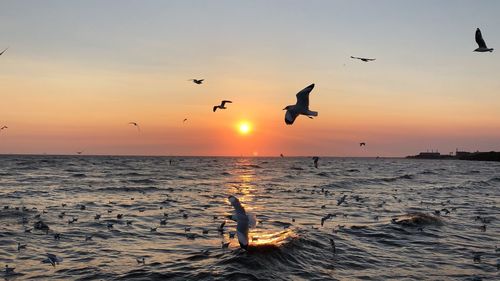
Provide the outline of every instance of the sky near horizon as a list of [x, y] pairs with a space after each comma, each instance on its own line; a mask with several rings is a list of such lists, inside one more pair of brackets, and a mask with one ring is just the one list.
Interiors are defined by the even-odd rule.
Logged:
[[[293, 155], [370, 156], [404, 156], [435, 148], [444, 154], [456, 149], [477, 151], [500, 150], [500, 25], [500, 1], [287, 1], [283, 0], [241, 1], [147, 1], [34, 1], [2, 0], [0, 12], [0, 49], [10, 47], [0, 58], [0, 125], [8, 125], [8, 129], [0, 131], [0, 153], [71, 154], [81, 150], [86, 154], [149, 155], [257, 155], [262, 156]], [[300, 115], [292, 126], [285, 125], [283, 107], [295, 103], [295, 94], [311, 83], [317, 84], [310, 96], [310, 109], [320, 113], [313, 121]], [[495, 48], [494, 53], [475, 53], [474, 34], [476, 27], [480, 27], [488, 47]], [[226, 110], [211, 112], [213, 107], [223, 99], [233, 100]], [[236, 128], [243, 120], [251, 124], [252, 131], [244, 136]], [[377, 58], [374, 62], [366, 63], [349, 59], [351, 55]], [[205, 83], [200, 86], [186, 80], [204, 77]], [[132, 121], [140, 123], [140, 132], [127, 123]], [[367, 142], [366, 147], [359, 148], [359, 142]]]

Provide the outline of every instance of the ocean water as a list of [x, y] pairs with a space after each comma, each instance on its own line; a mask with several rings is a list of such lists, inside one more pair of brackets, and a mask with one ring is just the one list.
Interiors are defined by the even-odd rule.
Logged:
[[[0, 266], [15, 267], [16, 274], [0, 273], [5, 280], [499, 280], [500, 238], [500, 163], [428, 160], [339, 158], [321, 158], [317, 170], [309, 158], [130, 157], [60, 156], [0, 156]], [[240, 249], [237, 239], [229, 237], [237, 225], [226, 217], [232, 214], [232, 208], [227, 199], [229, 195], [237, 196], [248, 211], [255, 214], [259, 223], [250, 233], [252, 245], [248, 251]], [[43, 263], [47, 253], [53, 253], [64, 260], [58, 265]], [[33, 229], [39, 219], [49, 226], [49, 231]], [[217, 229], [225, 219], [226, 224], [221, 234]], [[231, 242], [227, 249], [221, 248], [221, 242]], [[345, 195], [347, 200], [338, 206], [338, 200]], [[17, 242], [28, 245], [18, 251]], [[85, 235], [93, 235], [92, 240], [85, 242]], [[322, 218], [329, 214], [329, 218], [321, 225]], [[53, 238], [55, 233], [60, 233], [60, 239]], [[335, 252], [329, 240], [335, 241]], [[143, 257], [144, 264], [136, 262]]]

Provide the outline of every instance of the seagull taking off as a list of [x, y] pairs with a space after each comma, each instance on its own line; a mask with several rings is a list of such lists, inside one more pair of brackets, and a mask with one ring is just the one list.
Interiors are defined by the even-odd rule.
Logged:
[[217, 105], [213, 107], [213, 112], [214, 112], [218, 109], [226, 109], [225, 104], [228, 103], [232, 103], [232, 101], [227, 100], [223, 100], [220, 105]]
[[311, 159], [313, 159], [315, 168], [318, 168], [318, 165], [319, 157], [315, 156]]
[[362, 146], [366, 146], [366, 143], [364, 142], [360, 142], [362, 143], [359, 143], [360, 148]]
[[0, 51], [0, 56], [3, 55], [8, 48], [9, 47], [5, 48], [1, 53]]
[[287, 110], [285, 116], [285, 124], [289, 125], [293, 124], [298, 115], [304, 115], [312, 119], [311, 115], [312, 116], [318, 116], [318, 112], [310, 111], [309, 108], [309, 94], [313, 89], [315, 85], [311, 84], [296, 94], [297, 101], [295, 105], [290, 105], [286, 106], [283, 110]]
[[128, 124], [135, 126], [138, 130], [139, 131], [140, 131], [140, 127], [139, 127], [138, 123], [134, 122], [129, 122]]
[[248, 247], [248, 233], [249, 227], [255, 227], [256, 223], [255, 217], [251, 215], [247, 214], [245, 210], [238, 199], [230, 195], [228, 199], [235, 210], [235, 214], [231, 217], [236, 220], [237, 224], [237, 235], [240, 247], [246, 250]]
[[488, 48], [482, 36], [482, 34], [479, 28], [477, 28], [476, 31], [475, 36], [475, 40], [478, 45], [478, 48], [473, 51], [477, 52], [491, 52], [495, 49], [491, 48]]
[[191, 79], [187, 81], [192, 81], [194, 83], [199, 85], [203, 83], [204, 79]]
[[362, 61], [365, 62], [375, 61], [377, 59], [373, 58], [374, 59], [370, 58], [358, 57], [351, 56], [352, 59], [357, 59]]

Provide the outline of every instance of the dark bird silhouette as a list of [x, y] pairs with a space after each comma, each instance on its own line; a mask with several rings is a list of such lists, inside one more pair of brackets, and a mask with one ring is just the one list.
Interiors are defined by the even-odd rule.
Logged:
[[128, 124], [135, 126], [138, 130], [139, 131], [140, 131], [140, 127], [139, 127], [138, 123], [134, 122], [129, 122]]
[[203, 83], [204, 79], [191, 79], [187, 81], [192, 81], [194, 83], [199, 85]]
[[318, 165], [319, 157], [315, 156], [311, 159], [313, 159], [315, 168], [318, 168]]
[[477, 28], [476, 31], [475, 36], [475, 40], [478, 45], [478, 48], [473, 51], [477, 52], [491, 52], [495, 49], [491, 48], [488, 48], [482, 36], [482, 34], [479, 28]]
[[281, 152], [280, 157], [283, 158], [284, 158], [284, 156]]
[[358, 57], [351, 56], [352, 59], [357, 59], [362, 61], [365, 62], [375, 61], [377, 59], [373, 58], [374, 59], [370, 58]]
[[2, 126], [1, 128], [0, 126], [0, 131], [5, 129], [9, 129], [8, 128], [7, 126]]
[[223, 100], [220, 105], [217, 105], [213, 107], [213, 112], [214, 112], [218, 109], [226, 109], [225, 104], [228, 103], [232, 103], [232, 101], [227, 100]]
[[0, 56], [4, 54], [8, 48], [9, 47], [5, 48], [1, 53], [0, 51]]
[[189, 120], [186, 118], [183, 120], [183, 124], [184, 123]]
[[360, 142], [362, 143], [359, 143], [360, 148], [362, 146], [366, 146], [366, 143], [364, 142]]
[[287, 110], [285, 116], [285, 123], [288, 125], [292, 125], [297, 117], [300, 115], [304, 115], [312, 119], [312, 116], [318, 116], [318, 112], [310, 111], [309, 108], [309, 93], [314, 89], [315, 84], [311, 84], [296, 94], [297, 101], [295, 105], [290, 105], [286, 106], [283, 110]]
[[16, 268], [12, 268], [7, 265], [5, 265], [5, 275], [13, 274], [15, 269]]

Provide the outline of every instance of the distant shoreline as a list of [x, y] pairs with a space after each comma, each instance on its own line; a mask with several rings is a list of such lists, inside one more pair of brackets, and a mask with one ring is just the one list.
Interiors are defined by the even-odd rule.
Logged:
[[500, 162], [500, 152], [493, 151], [487, 152], [474, 152], [456, 151], [455, 155], [443, 155], [438, 152], [422, 152], [417, 155], [409, 156], [405, 157], [408, 159], [413, 159], [444, 160], [458, 160], [481, 161], [489, 161]]

